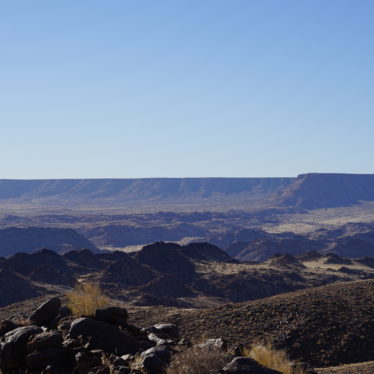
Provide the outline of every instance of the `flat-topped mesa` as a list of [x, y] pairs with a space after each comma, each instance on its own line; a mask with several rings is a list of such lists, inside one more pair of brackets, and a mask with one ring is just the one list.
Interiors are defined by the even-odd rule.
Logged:
[[139, 179], [67, 179], [45, 180], [0, 180], [0, 199], [3, 203], [22, 204], [29, 204], [43, 206], [55, 206], [74, 207], [78, 204], [82, 206], [92, 206], [101, 205], [109, 207], [128, 206], [140, 206], [144, 205], [158, 207], [163, 204], [178, 211], [178, 205], [196, 207], [220, 203], [221, 208], [241, 207], [243, 202], [265, 200], [291, 184], [294, 178], [141, 178]]
[[299, 175], [293, 183], [280, 192], [279, 201], [279, 205], [310, 209], [326, 208], [343, 206], [347, 206], [360, 203], [360, 201], [374, 201], [374, 174], [350, 174], [311, 173]]

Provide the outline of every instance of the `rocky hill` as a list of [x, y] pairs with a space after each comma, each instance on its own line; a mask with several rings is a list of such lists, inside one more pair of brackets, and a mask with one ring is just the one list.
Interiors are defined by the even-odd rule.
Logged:
[[[0, 290], [2, 296], [2, 305], [48, 293], [52, 290], [59, 291], [72, 287], [79, 280], [84, 279], [99, 283], [108, 295], [132, 305], [158, 305], [200, 308], [230, 302], [241, 302], [323, 284], [361, 279], [368, 279], [374, 277], [374, 269], [369, 258], [353, 259], [321, 254], [318, 258], [304, 255], [298, 258], [288, 254], [278, 254], [263, 262], [257, 263], [239, 262], [217, 247], [207, 243], [195, 243], [183, 246], [175, 243], [158, 242], [144, 247], [138, 252], [126, 253], [117, 251], [94, 253], [89, 250], [70, 251], [62, 255], [46, 249], [32, 253], [18, 253], [0, 262], [1, 277]], [[12, 293], [8, 289], [8, 283], [12, 283]]]
[[323, 254], [334, 253], [340, 256], [355, 258], [360, 257], [374, 257], [374, 225], [362, 223], [350, 223], [334, 229], [323, 229], [301, 234], [296, 234], [292, 232], [275, 233], [271, 233], [257, 229], [242, 229], [238, 231], [230, 232], [211, 238], [212, 243], [222, 243], [225, 250], [229, 254], [237, 259], [244, 261], [263, 261], [270, 257], [276, 253], [287, 253], [295, 255], [299, 255], [309, 251], [317, 251]]

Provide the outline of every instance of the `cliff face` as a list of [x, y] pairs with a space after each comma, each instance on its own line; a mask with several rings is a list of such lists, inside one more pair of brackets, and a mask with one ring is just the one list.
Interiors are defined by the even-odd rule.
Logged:
[[118, 206], [139, 208], [143, 206], [155, 207], [159, 210], [177, 210], [182, 207], [192, 210], [204, 209], [208, 211], [213, 210], [217, 207], [221, 209], [245, 209], [249, 207], [270, 207], [283, 206], [310, 209], [345, 206], [356, 204], [362, 201], [374, 201], [374, 174], [328, 174], [313, 173], [300, 175], [296, 178], [154, 178], [132, 179], [76, 179], [38, 180], [0, 180], [0, 204], [31, 204], [51, 206], [71, 206], [90, 207], [95, 206], [118, 207]]
[[370, 174], [326, 174], [312, 173], [299, 175], [296, 180], [281, 193], [279, 203], [283, 206], [289, 206], [310, 209], [324, 208], [346, 206], [359, 203], [361, 201], [374, 201], [374, 175]]
[[197, 204], [215, 202], [221, 202], [226, 205], [239, 204], [244, 201], [255, 201], [264, 200], [282, 190], [291, 184], [294, 178], [145, 178], [143, 179], [87, 179], [27, 180], [0, 180], [0, 201], [4, 203], [31, 203], [63, 206], [76, 204], [87, 205], [98, 205], [102, 204], [114, 206], [121, 204], [149, 204], [154, 205], [162, 203], [177, 204]]

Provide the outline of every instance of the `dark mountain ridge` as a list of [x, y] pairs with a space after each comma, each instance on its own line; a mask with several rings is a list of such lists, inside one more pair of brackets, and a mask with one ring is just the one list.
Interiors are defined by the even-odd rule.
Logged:
[[55, 228], [33, 227], [22, 228], [12, 227], [0, 229], [0, 256], [9, 256], [18, 252], [25, 252], [30, 253], [43, 248], [49, 248], [61, 253], [76, 249], [87, 248], [98, 252], [98, 248], [91, 242], [82, 235], [76, 232], [75, 230], [67, 228]]

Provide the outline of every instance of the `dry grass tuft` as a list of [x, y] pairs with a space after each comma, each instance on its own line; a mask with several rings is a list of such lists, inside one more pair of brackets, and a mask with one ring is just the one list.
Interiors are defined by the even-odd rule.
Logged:
[[285, 351], [283, 350], [276, 350], [272, 348], [270, 344], [256, 344], [249, 347], [244, 347], [242, 351], [242, 355], [246, 357], [251, 357], [265, 367], [278, 371], [284, 374], [305, 374], [305, 371], [299, 366], [295, 363], [290, 361]]
[[217, 349], [212, 349], [193, 347], [184, 350], [173, 356], [170, 366], [167, 370], [167, 374], [211, 374], [219, 372], [228, 362], [230, 359], [229, 355], [224, 351]]
[[83, 316], [88, 317], [94, 315], [97, 309], [103, 308], [109, 304], [109, 298], [103, 294], [102, 290], [97, 284], [88, 282], [86, 283], [81, 283], [76, 285], [74, 289], [70, 291], [66, 294], [68, 301], [68, 306], [71, 310], [74, 316], [83, 317]]

